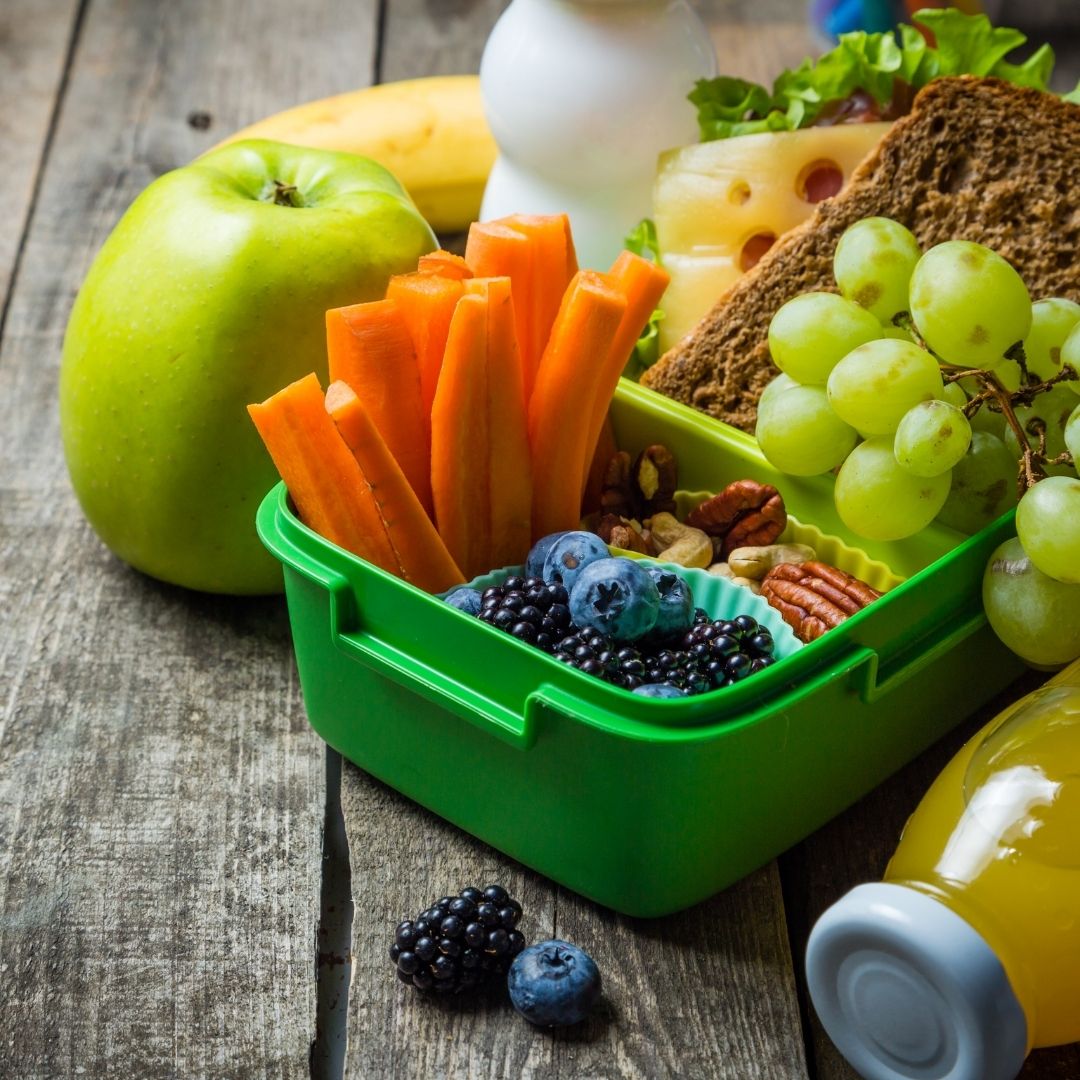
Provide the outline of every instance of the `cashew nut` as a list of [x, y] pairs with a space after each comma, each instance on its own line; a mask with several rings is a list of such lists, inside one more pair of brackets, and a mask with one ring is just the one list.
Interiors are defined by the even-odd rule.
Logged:
[[747, 577], [738, 576], [731, 578], [732, 583], [747, 588], [755, 594], [761, 593], [761, 582]]
[[702, 531], [680, 523], [671, 513], [663, 512], [653, 515], [648, 522], [651, 537], [656, 547], [660, 549], [657, 558], [662, 561], [672, 562], [686, 567], [707, 568], [714, 560], [712, 539]]
[[734, 572], [726, 562], [716, 562], [708, 567], [708, 572], [713, 575], [721, 577], [729, 580], [735, 577]]
[[772, 567], [784, 564], [800, 564], [817, 559], [816, 552], [809, 545], [786, 543], [763, 546], [748, 546], [735, 549], [729, 555], [728, 562], [735, 575], [753, 579], [761, 579]]

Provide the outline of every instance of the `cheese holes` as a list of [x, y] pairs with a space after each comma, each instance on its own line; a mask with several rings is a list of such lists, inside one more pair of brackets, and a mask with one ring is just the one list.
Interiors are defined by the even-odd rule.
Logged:
[[839, 165], [829, 159], [821, 159], [810, 163], [801, 170], [796, 181], [796, 195], [809, 204], [816, 204], [837, 194], [842, 188], [844, 181], [843, 173]]
[[739, 257], [739, 267], [745, 273], [758, 263], [775, 242], [777, 238], [774, 232], [763, 231], [753, 235], [743, 244]]
[[751, 194], [750, 186], [743, 180], [733, 181], [728, 190], [728, 199], [733, 205], [740, 206], [745, 204], [750, 200]]

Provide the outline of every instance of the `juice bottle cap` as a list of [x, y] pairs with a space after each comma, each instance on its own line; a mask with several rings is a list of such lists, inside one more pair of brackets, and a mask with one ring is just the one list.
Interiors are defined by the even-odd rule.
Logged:
[[902, 885], [879, 883], [856, 886], [823, 914], [811, 932], [806, 956], [808, 984], [813, 1004], [830, 1038], [865, 1080], [1012, 1080], [1020, 1072], [1027, 1050], [1027, 1022], [1001, 963], [983, 937], [965, 920], [934, 898]]

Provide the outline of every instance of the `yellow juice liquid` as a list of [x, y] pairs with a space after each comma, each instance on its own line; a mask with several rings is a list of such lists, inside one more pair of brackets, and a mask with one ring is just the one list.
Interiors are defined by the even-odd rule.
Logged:
[[999, 957], [1027, 1019], [1029, 1048], [1080, 1040], [1080, 660], [1002, 714], [965, 745], [937, 779], [909, 821], [884, 880], [912, 887], [941, 901], [978, 931]]

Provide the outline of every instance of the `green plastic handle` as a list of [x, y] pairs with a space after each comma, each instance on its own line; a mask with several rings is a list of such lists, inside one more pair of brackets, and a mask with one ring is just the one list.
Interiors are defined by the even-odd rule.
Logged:
[[856, 650], [851, 668], [862, 701], [870, 705], [889, 694], [899, 686], [935, 663], [962, 641], [986, 625], [985, 615], [980, 607], [958, 623], [944, 622], [947, 631], [928, 642], [924, 637], [914, 642], [897, 657], [882, 665], [878, 655], [872, 648], [862, 647]]
[[535, 710], [529, 708], [529, 701], [523, 711], [519, 713], [493, 700], [472, 686], [454, 679], [365, 632], [334, 633], [334, 640], [339, 648], [380, 675], [436, 704], [519, 749], [528, 750], [535, 741]]

